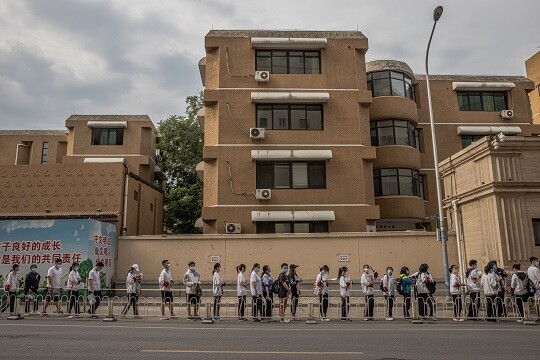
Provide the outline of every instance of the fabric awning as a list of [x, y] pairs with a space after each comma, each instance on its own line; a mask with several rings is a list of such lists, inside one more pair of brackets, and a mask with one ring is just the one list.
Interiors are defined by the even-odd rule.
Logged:
[[251, 156], [252, 160], [261, 161], [288, 160], [330, 160], [332, 157], [332, 150], [251, 150]]
[[327, 92], [251, 92], [251, 99], [253, 103], [292, 103], [296, 104], [301, 103], [303, 104], [308, 103], [319, 104], [328, 102], [330, 98], [330, 94]]
[[127, 128], [127, 121], [87, 121], [87, 126], [91, 128]]
[[252, 211], [251, 214], [252, 221], [254, 222], [295, 221], [335, 221], [335, 215], [334, 211]]
[[255, 37], [251, 38], [251, 42], [252, 48], [261, 49], [286, 49], [303, 50], [310, 49], [317, 50], [325, 48], [327, 43], [327, 38], [279, 38]]
[[452, 82], [452, 86], [453, 90], [479, 91], [492, 90], [498, 90], [505, 91], [513, 89], [515, 86], [515, 84], [510, 82]]
[[497, 134], [502, 133], [506, 135], [513, 135], [517, 134], [521, 132], [521, 128], [517, 126], [457, 126], [457, 135], [486, 135]]

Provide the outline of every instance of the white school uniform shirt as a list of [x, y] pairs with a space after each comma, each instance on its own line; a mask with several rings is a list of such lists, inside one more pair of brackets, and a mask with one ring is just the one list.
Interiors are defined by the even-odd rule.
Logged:
[[383, 295], [390, 296], [394, 296], [396, 291], [396, 285], [395, 281], [392, 277], [387, 274], [382, 278], [383, 287], [388, 289], [387, 291], [383, 291]]
[[490, 296], [497, 295], [497, 279], [496, 274], [495, 274], [491, 272], [482, 276], [481, 280], [480, 280], [483, 291], [486, 296]]
[[361, 277], [361, 284], [364, 295], [373, 295], [374, 291], [372, 286], [368, 286], [369, 284], [373, 284], [374, 278], [373, 274], [367, 273], [364, 272]]
[[12, 293], [16, 292], [17, 291], [18, 279], [18, 273], [17, 275], [14, 271], [10, 271], [7, 276], [5, 282], [4, 286], [9, 284], [10, 286], [9, 292]]
[[99, 291], [101, 290], [100, 279], [99, 271], [96, 271], [94, 267], [89, 273], [88, 278], [88, 280], [92, 280], [93, 284], [94, 285], [90, 286], [90, 281], [88, 281], [88, 289], [91, 291]]
[[238, 274], [237, 281], [237, 296], [239, 297], [247, 295], [247, 287], [242, 283], [245, 283], [245, 277], [243, 272], [241, 272]]
[[470, 271], [469, 275], [467, 278], [467, 284], [469, 292], [480, 292], [480, 288], [481, 286], [480, 281], [483, 274], [480, 270], [476, 269]]
[[213, 275], [213, 295], [216, 296], [222, 296], [223, 294], [223, 280], [218, 272], [216, 270]]
[[[524, 295], [528, 293], [527, 286], [528, 278], [524, 272], [520, 271], [518, 272], [513, 274], [511, 278], [511, 288], [514, 289], [514, 294], [517, 295]], [[518, 277], [518, 273], [521, 273], [525, 275], [525, 276], [524, 280], [522, 280]]]
[[457, 295], [461, 294], [461, 283], [460, 279], [457, 275], [452, 273], [450, 276], [450, 293], [453, 295]]
[[127, 273], [126, 282], [127, 293], [130, 294], [135, 294], [136, 292], [136, 277], [131, 271]]
[[[172, 283], [173, 279], [171, 271], [167, 271], [167, 269], [163, 269], [158, 279], [161, 291], [172, 291]], [[163, 286], [166, 281], [168, 284], [167, 286]]]
[[[262, 281], [259, 275], [254, 271], [253, 270], [250, 276], [250, 291], [253, 297], [254, 296], [262, 296], [263, 290]], [[252, 284], [255, 283], [255, 285]]]
[[184, 276], [184, 283], [186, 286], [186, 293], [189, 294], [196, 294], [196, 286], [194, 286], [200, 282], [200, 274], [196, 271], [192, 271], [188, 269]]
[[67, 289], [68, 289], [72, 291], [76, 291], [79, 290], [81, 278], [78, 272], [74, 270], [73, 270], [68, 274]]
[[321, 272], [317, 275], [315, 283], [316, 282], [317, 283], [321, 282], [322, 283], [321, 290], [321, 294], [329, 294], [329, 290], [327, 282], [328, 280], [328, 273], [325, 273]]
[[62, 268], [56, 269], [56, 266], [52, 266], [48, 271], [47, 273], [47, 277], [50, 277], [50, 284], [52, 284], [53, 285], [49, 285], [49, 281], [47, 284], [48, 287], [52, 287], [54, 289], [59, 289], [61, 288]]
[[532, 282], [536, 292], [534, 295], [534, 299], [539, 300], [540, 300], [540, 270], [537, 266], [532, 265], [528, 268], [527, 273], [529, 278]]
[[418, 273], [416, 283], [417, 289], [417, 293], [422, 294], [428, 294], [430, 293], [425, 283], [424, 283], [427, 279], [428, 283], [433, 281], [432, 275], [427, 273], [423, 272], [422, 273]]
[[347, 277], [342, 275], [339, 280], [340, 288], [340, 296], [343, 297], [348, 297], [349, 295], [349, 288], [346, 283], [350, 283], [350, 278]]

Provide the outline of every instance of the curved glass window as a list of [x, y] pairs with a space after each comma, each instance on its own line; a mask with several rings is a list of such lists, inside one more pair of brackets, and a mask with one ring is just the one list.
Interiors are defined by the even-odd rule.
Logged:
[[418, 139], [418, 132], [414, 123], [404, 120], [383, 120], [379, 121], [374, 121], [370, 123], [371, 145], [373, 146], [396, 145], [406, 145], [414, 147], [418, 149], [419, 148]]
[[416, 196], [424, 198], [423, 180], [422, 177], [417, 170], [398, 168], [387, 168], [385, 169], [377, 169], [373, 171], [374, 181], [374, 192], [375, 196], [402, 195]]
[[377, 72], [372, 72], [367, 74], [367, 87], [372, 93], [372, 97], [385, 96], [399, 96], [406, 97], [414, 101], [415, 99], [414, 87], [412, 83], [412, 79], [408, 76], [402, 73], [393, 71], [379, 71]]

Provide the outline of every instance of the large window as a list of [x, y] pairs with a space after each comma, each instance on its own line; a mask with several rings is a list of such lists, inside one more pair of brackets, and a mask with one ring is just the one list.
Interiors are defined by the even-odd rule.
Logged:
[[313, 222], [257, 222], [257, 233], [323, 233], [328, 232], [328, 221], [315, 221]]
[[256, 112], [256, 126], [262, 128], [277, 130], [323, 130], [323, 109], [322, 105], [276, 105], [257, 105]]
[[326, 188], [326, 174], [324, 161], [317, 161], [315, 162], [257, 162], [256, 176], [257, 189], [269, 188], [274, 189], [322, 189]]
[[320, 51], [256, 51], [256, 71], [269, 71], [273, 74], [320, 74], [321, 70]]
[[458, 105], [459, 111], [499, 111], [507, 109], [506, 94], [505, 92], [484, 92], [462, 91], [457, 91]]
[[535, 246], [540, 246], [540, 219], [536, 218], [538, 219], [532, 219], [533, 231]]
[[462, 149], [466, 148], [474, 142], [479, 140], [486, 136], [484, 135], [461, 135], [461, 139]]
[[42, 149], [41, 164], [46, 164], [48, 161], [48, 142], [43, 142]]
[[370, 123], [371, 142], [371, 146], [397, 145], [406, 145], [419, 148], [419, 143], [418, 139], [419, 137], [418, 132], [415, 127], [414, 123], [403, 120], [383, 120], [381, 121], [375, 121]]
[[413, 86], [411, 78], [405, 74], [393, 71], [379, 71], [367, 74], [367, 84], [368, 90], [372, 90], [372, 97], [385, 96], [400, 96], [415, 100], [414, 86]]
[[424, 198], [423, 178], [417, 170], [398, 168], [390, 168], [386, 169], [377, 169], [373, 171], [374, 177], [374, 190], [375, 196], [402, 195], [416, 196]]
[[123, 130], [125, 129], [120, 128], [116, 129], [108, 128], [92, 128], [92, 145], [123, 145]]

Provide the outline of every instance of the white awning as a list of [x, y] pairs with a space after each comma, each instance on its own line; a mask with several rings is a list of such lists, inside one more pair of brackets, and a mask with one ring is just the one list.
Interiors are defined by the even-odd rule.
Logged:
[[116, 158], [112, 157], [108, 158], [102, 158], [96, 157], [94, 158], [86, 158], [84, 159], [84, 163], [122, 163], [124, 162], [124, 158]]
[[311, 49], [316, 50], [325, 48], [327, 43], [327, 38], [276, 38], [256, 37], [251, 39], [252, 48], [261, 49], [291, 49], [300, 50]]
[[277, 102], [284, 103], [312, 103], [317, 104], [329, 102], [328, 101], [330, 97], [329, 93], [325, 92], [251, 92], [251, 99], [253, 103], [273, 103]]
[[470, 91], [499, 90], [504, 91], [513, 89], [515, 86], [515, 84], [510, 82], [452, 82], [453, 90], [466, 90]]
[[332, 158], [332, 150], [251, 150], [251, 156], [252, 160], [264, 161], [285, 160], [328, 160]]
[[87, 121], [87, 126], [91, 128], [127, 128], [127, 121]]
[[486, 135], [497, 134], [502, 133], [506, 135], [513, 135], [517, 134], [521, 132], [521, 128], [517, 126], [457, 126], [457, 135]]
[[334, 211], [251, 211], [251, 217], [253, 222], [278, 221], [335, 221], [335, 215]]

